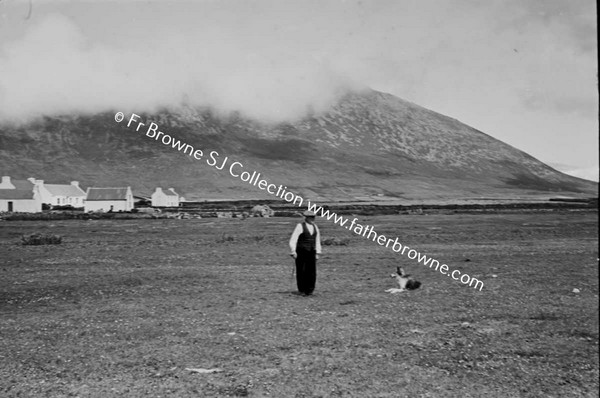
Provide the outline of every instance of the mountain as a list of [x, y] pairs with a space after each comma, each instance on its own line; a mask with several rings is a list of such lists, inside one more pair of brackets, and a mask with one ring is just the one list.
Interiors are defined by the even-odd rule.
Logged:
[[[180, 108], [141, 115], [140, 122], [156, 122], [161, 131], [204, 152], [200, 160], [146, 136], [147, 127], [126, 127], [128, 115], [122, 123], [116, 123], [114, 113], [49, 117], [24, 125], [0, 125], [0, 173], [21, 179], [33, 177], [54, 183], [78, 180], [82, 186], [131, 186], [136, 194], [150, 194], [156, 186], [177, 188], [188, 200], [219, 199], [277, 198], [229, 174], [228, 168], [234, 160], [243, 164], [243, 170], [237, 165], [236, 171], [257, 171], [270, 182], [281, 185], [305, 198], [324, 200], [375, 200], [394, 198], [406, 200], [450, 200], [469, 197], [502, 197], [507, 198], [560, 195], [581, 196], [597, 196], [598, 184], [561, 173], [521, 151], [458, 121], [385, 93], [370, 90], [345, 94], [326, 114], [308, 116], [296, 122], [271, 124], [245, 118], [239, 114], [219, 115], [209, 109]], [[221, 161], [228, 156], [227, 167], [220, 171], [206, 164], [211, 151], [218, 151]]]
[[569, 175], [581, 178], [592, 181], [599, 182], [599, 166], [591, 167], [583, 167], [585, 168], [559, 163], [548, 163], [551, 167], [559, 171]]

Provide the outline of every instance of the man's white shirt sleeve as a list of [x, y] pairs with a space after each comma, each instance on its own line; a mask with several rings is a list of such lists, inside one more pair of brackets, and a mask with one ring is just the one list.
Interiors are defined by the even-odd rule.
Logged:
[[316, 252], [317, 254], [321, 254], [321, 241], [320, 232], [319, 228], [315, 225], [316, 233]]
[[292, 254], [297, 252], [296, 251], [296, 247], [298, 239], [302, 232], [302, 226], [301, 224], [297, 224], [297, 225], [293, 232], [289, 242], [290, 249]]

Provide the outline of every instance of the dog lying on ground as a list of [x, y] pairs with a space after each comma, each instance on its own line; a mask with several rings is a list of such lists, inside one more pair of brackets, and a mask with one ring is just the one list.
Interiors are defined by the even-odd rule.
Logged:
[[402, 292], [406, 290], [413, 290], [417, 289], [421, 286], [421, 282], [417, 281], [412, 278], [407, 274], [405, 272], [401, 267], [397, 267], [397, 271], [395, 274], [391, 274], [390, 277], [395, 278], [400, 288], [390, 288], [385, 291], [393, 294]]

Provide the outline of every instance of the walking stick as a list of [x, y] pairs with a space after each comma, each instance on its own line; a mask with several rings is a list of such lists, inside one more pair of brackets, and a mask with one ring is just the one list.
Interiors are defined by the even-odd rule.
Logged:
[[292, 258], [294, 261], [294, 263], [292, 265], [292, 270], [290, 280], [291, 283], [293, 283], [295, 272], [295, 260], [292, 256]]

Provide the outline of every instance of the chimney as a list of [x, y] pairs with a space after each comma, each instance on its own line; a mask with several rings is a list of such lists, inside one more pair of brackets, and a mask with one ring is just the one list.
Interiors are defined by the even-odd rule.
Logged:
[[162, 191], [161, 187], [157, 187], [155, 192], [157, 193], [161, 193]]
[[175, 194], [177, 194], [174, 189], [175, 188], [169, 188], [168, 190], [174, 193]]
[[2, 180], [1, 183], [2, 185], [6, 184], [9, 185], [11, 184], [10, 180], [10, 176], [2, 176]]
[[42, 186], [44, 182], [44, 180], [38, 180], [32, 177], [28, 178], [28, 182], [29, 181], [36, 186]]
[[77, 181], [71, 181], [71, 185], [75, 186], [75, 187], [79, 188], [79, 182]]

